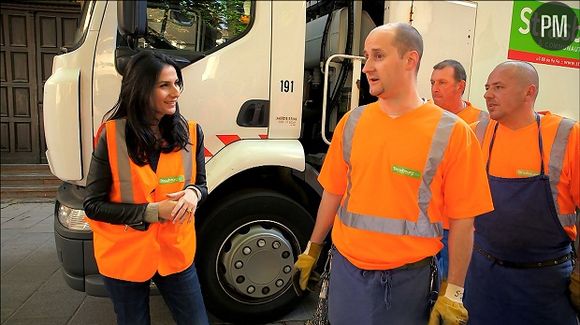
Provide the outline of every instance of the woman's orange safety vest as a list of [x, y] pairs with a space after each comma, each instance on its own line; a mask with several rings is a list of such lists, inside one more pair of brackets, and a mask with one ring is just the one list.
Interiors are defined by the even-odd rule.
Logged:
[[[94, 252], [99, 271], [103, 275], [117, 279], [136, 282], [148, 281], [157, 272], [163, 276], [183, 271], [193, 263], [196, 247], [196, 239], [194, 223], [173, 224], [172, 222], [163, 222], [151, 223], [147, 231], [139, 231], [125, 225], [117, 225], [88, 219], [93, 232]], [[161, 153], [156, 172], [151, 169], [150, 165], [138, 166], [129, 157], [125, 139], [125, 131], [126, 119], [110, 120], [105, 124], [109, 161], [113, 181], [109, 198], [111, 202], [139, 204], [157, 202], [167, 199], [166, 194], [180, 191], [184, 189], [185, 184], [195, 184], [196, 170], [196, 159], [195, 144], [197, 143], [196, 122], [189, 122], [190, 144], [183, 150], [167, 153]]]

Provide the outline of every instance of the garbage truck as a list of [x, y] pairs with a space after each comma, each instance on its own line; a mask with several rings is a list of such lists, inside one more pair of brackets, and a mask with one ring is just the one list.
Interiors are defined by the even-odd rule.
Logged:
[[205, 134], [205, 155], [209, 196], [196, 212], [198, 247], [195, 260], [207, 308], [223, 320], [248, 322], [272, 320], [291, 310], [298, 298], [292, 289], [291, 276], [293, 264], [309, 239], [322, 191], [317, 177], [336, 124], [343, 114], [352, 108], [377, 100], [368, 93], [368, 84], [361, 70], [365, 36], [376, 26], [392, 21], [406, 22], [416, 27], [424, 38], [425, 49], [418, 77], [419, 95], [430, 99], [430, 74], [435, 63], [450, 58], [460, 61], [469, 73], [465, 99], [485, 109], [483, 95], [486, 77], [495, 65], [510, 58], [527, 60], [536, 66], [541, 76], [541, 89], [537, 105], [578, 120], [579, 42], [576, 35], [567, 49], [545, 51], [532, 43], [530, 23], [533, 14], [542, 3], [537, 1], [332, 1], [151, 0], [147, 1], [84, 1], [75, 44], [62, 50], [53, 60], [52, 74], [44, 86], [44, 123], [48, 160], [52, 173], [63, 181], [55, 199], [54, 224], [56, 248], [66, 282], [71, 288], [97, 296], [107, 296], [93, 256], [92, 234], [82, 207], [87, 176], [96, 134], [107, 111], [113, 107], [118, 97], [123, 73], [129, 59], [141, 50], [159, 51], [172, 57], [182, 69], [185, 87], [179, 100], [181, 114], [201, 124]]

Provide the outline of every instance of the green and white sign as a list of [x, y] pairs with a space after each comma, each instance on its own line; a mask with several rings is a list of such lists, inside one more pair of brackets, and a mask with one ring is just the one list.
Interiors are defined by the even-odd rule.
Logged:
[[163, 185], [167, 184], [171, 184], [175, 183], [182, 182], [185, 180], [184, 175], [178, 175], [176, 176], [171, 176], [159, 178], [159, 184]]
[[422, 174], [418, 171], [405, 167], [396, 165], [392, 165], [392, 167], [391, 171], [394, 173], [414, 178], [420, 178]]
[[579, 8], [573, 8], [561, 2], [554, 1], [550, 2], [530, 1], [513, 1], [513, 7], [508, 58], [536, 63], [574, 68], [580, 68], [580, 40], [578, 27], [580, 12]]

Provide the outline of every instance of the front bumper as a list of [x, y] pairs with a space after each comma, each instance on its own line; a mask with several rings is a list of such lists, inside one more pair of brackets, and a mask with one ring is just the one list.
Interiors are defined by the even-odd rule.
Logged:
[[92, 232], [88, 231], [80, 231], [72, 230], [64, 226], [58, 219], [58, 213], [60, 205], [64, 205], [74, 209], [82, 209], [82, 202], [84, 198], [84, 188], [64, 182], [58, 190], [54, 216], [54, 228], [55, 242], [58, 258], [62, 266], [63, 273], [66, 283], [73, 289], [86, 292], [88, 295], [106, 297], [108, 294], [105, 288], [102, 276], [99, 274], [93, 252], [93, 239]]
[[[93, 245], [92, 238], [88, 239], [68, 238], [66, 230], [59, 232], [55, 230], [55, 241], [58, 258], [61, 263], [64, 277], [67, 284], [73, 289], [86, 292], [88, 295], [104, 297], [108, 296], [106, 289], [105, 289], [102, 276], [98, 272], [93, 253]], [[55, 216], [55, 228], [59, 222]]]

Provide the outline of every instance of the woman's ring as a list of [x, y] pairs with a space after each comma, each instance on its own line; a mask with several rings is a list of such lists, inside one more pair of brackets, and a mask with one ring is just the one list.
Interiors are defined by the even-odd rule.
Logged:
[[191, 208], [189, 208], [185, 210], [189, 213], [192, 213], [193, 211], [193, 209]]

